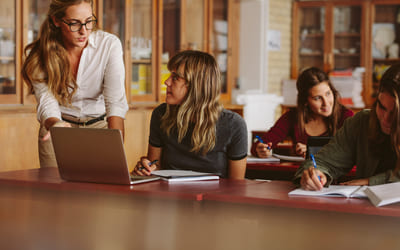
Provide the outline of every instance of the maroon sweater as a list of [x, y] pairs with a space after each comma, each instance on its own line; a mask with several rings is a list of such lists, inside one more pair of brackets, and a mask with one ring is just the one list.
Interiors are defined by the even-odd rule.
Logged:
[[[298, 126], [297, 115], [297, 109], [291, 109], [281, 116], [266, 134], [262, 135], [261, 137], [265, 143], [272, 142], [272, 148], [276, 147], [277, 143], [281, 142], [288, 137], [291, 138], [294, 146], [299, 142], [307, 145], [307, 140], [309, 136], [305, 131], [301, 134]], [[338, 128], [342, 127], [345, 119], [354, 115], [353, 111], [342, 106], [342, 114], [338, 124]], [[257, 141], [252, 143], [251, 152], [253, 156], [256, 156], [256, 146], [259, 142]], [[330, 136], [327, 131], [319, 136]]]

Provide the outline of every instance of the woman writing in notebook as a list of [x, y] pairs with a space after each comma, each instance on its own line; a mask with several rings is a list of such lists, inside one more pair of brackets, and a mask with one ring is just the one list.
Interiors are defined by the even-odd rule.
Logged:
[[308, 136], [333, 136], [342, 125], [345, 119], [353, 115], [352, 111], [344, 107], [339, 101], [339, 94], [332, 84], [327, 74], [318, 68], [312, 67], [302, 72], [297, 81], [296, 85], [298, 93], [297, 98], [297, 108], [290, 110], [281, 116], [271, 129], [265, 135], [261, 136], [261, 140], [256, 140], [252, 145], [251, 152], [255, 157], [265, 158], [271, 156], [271, 149], [275, 148], [278, 143], [289, 137], [292, 139], [294, 149], [297, 155], [305, 157], [307, 140]]
[[295, 176], [305, 190], [320, 190], [325, 184], [329, 184], [334, 180], [347, 173], [356, 165], [356, 179], [341, 184], [346, 185], [373, 185], [382, 184], [390, 182], [400, 181], [400, 63], [391, 67], [382, 75], [376, 102], [371, 110], [364, 110], [359, 112], [353, 117], [347, 120], [342, 128], [334, 137], [329, 144], [325, 145], [318, 153], [315, 157], [316, 169], [311, 161], [305, 161], [299, 168]]
[[39, 155], [41, 167], [50, 166], [57, 166], [50, 137], [49, 130], [51, 126], [76, 127], [84, 126], [88, 127], [120, 129], [123, 134], [124, 128], [124, 117], [128, 109], [125, 93], [124, 82], [124, 68], [121, 41], [115, 36], [96, 29], [97, 20], [93, 13], [92, 0], [51, 0], [47, 18], [42, 24], [38, 38], [25, 48], [26, 58], [22, 68], [22, 75], [28, 86], [35, 96], [38, 104], [37, 109], [37, 117], [41, 125], [39, 135]]
[[[169, 169], [190, 170], [217, 174], [224, 178], [243, 179], [246, 167], [247, 145], [247, 131], [245, 122], [238, 114], [225, 110], [219, 102], [221, 87], [220, 71], [214, 57], [206, 53], [198, 51], [183, 51], [172, 57], [168, 63], [168, 68], [171, 72], [170, 77], [164, 82], [167, 87], [166, 103], [160, 105], [153, 111], [151, 119], [148, 151], [147, 156], [143, 157], [138, 161], [133, 173], [137, 175], [150, 175], [154, 169]], [[154, 164], [149, 165], [150, 161], [159, 160]]]

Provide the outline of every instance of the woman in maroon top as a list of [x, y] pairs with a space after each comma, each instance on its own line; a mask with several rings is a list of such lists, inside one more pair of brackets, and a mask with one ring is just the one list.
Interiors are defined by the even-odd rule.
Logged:
[[339, 94], [332, 84], [327, 74], [318, 68], [312, 67], [302, 72], [297, 81], [296, 85], [298, 93], [297, 98], [297, 108], [290, 110], [281, 116], [271, 129], [262, 137], [263, 143], [256, 141], [252, 144], [251, 152], [254, 156], [262, 158], [269, 157], [272, 153], [270, 149], [276, 147], [277, 143], [281, 142], [288, 137], [292, 139], [296, 154], [304, 157], [306, 153], [306, 147], [308, 136], [333, 136], [336, 132], [343, 124], [344, 120], [349, 117], [353, 116], [353, 112], [342, 105], [339, 101]]

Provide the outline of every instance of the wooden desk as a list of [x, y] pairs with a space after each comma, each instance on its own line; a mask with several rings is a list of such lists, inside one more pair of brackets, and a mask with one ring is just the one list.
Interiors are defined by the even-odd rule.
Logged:
[[[283, 161], [279, 162], [267, 163], [263, 163], [257, 162], [247, 163], [246, 168], [246, 178], [253, 179], [279, 180], [283, 180], [292, 181], [296, 172], [298, 168], [301, 164], [301, 162], [290, 162]], [[347, 175], [340, 178], [337, 182], [341, 182], [353, 179], [355, 175], [356, 171], [356, 167], [353, 168]]]
[[253, 179], [281, 180], [285, 180], [289, 181], [293, 179], [295, 173], [300, 164], [299, 162], [284, 162], [262, 163], [256, 162], [258, 163], [252, 163], [247, 163], [246, 168], [246, 178]]
[[288, 197], [287, 193], [295, 187], [290, 182], [278, 181], [231, 181], [227, 180], [172, 184], [160, 181], [129, 186], [63, 182], [59, 177], [56, 169], [36, 169], [0, 173], [0, 242], [3, 249], [172, 249], [334, 249], [400, 249], [400, 239], [397, 232], [400, 221], [400, 205], [396, 204], [380, 208], [373, 207], [367, 200], [336, 198], [300, 197]]

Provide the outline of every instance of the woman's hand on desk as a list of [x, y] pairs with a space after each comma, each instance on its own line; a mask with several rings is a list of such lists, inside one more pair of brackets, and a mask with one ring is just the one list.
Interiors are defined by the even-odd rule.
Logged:
[[304, 158], [305, 158], [307, 149], [306, 145], [301, 143], [297, 143], [296, 146], [295, 150], [297, 155], [302, 156]]
[[271, 142], [267, 143], [263, 143], [259, 142], [256, 147], [257, 156], [260, 158], [264, 158], [271, 157], [272, 155], [272, 149], [271, 151], [272, 144]]
[[158, 161], [159, 160], [151, 161], [146, 157], [141, 157], [140, 161], [138, 161], [133, 171], [132, 170], [132, 174], [142, 176], [147, 176], [151, 175], [151, 172], [157, 169], [157, 164], [156, 164]]
[[302, 188], [306, 190], [321, 190], [326, 183], [327, 179], [324, 173], [323, 173], [317, 169], [311, 167], [305, 170], [304, 169], [301, 179], [300, 183]]
[[45, 121], [45, 126], [48, 131], [47, 132], [42, 138], [41, 140], [46, 141], [50, 139], [50, 127], [71, 127], [71, 124], [53, 117], [49, 118]]

